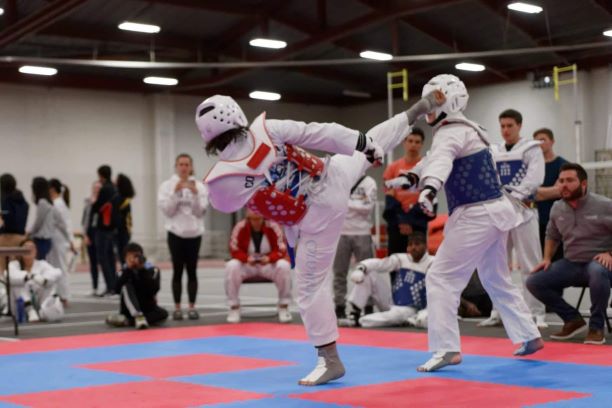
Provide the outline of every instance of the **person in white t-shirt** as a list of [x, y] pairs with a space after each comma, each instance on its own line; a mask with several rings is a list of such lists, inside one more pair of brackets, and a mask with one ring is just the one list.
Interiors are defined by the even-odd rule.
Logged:
[[189, 305], [188, 318], [193, 320], [198, 319], [199, 315], [195, 307], [198, 284], [196, 272], [199, 251], [204, 230], [204, 217], [209, 203], [207, 190], [203, 183], [193, 178], [193, 161], [190, 155], [182, 153], [178, 155], [175, 161], [175, 174], [168, 180], [162, 183], [158, 192], [158, 205], [165, 218], [165, 228], [168, 232], [167, 238], [173, 266], [172, 291], [175, 304], [173, 320], [183, 320], [183, 313], [181, 307], [182, 280], [183, 270], [186, 269], [188, 278], [187, 287]]

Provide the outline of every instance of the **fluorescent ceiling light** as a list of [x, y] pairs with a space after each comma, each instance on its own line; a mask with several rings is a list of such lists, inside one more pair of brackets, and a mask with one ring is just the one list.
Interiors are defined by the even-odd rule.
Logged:
[[4, 13], [4, 9], [2, 8], [0, 8], [0, 15], [3, 15]]
[[258, 47], [276, 49], [278, 49], [285, 48], [288, 44], [284, 41], [270, 39], [260, 38], [256, 38], [249, 41], [250, 46]]
[[612, 29], [606, 31], [605, 32], [604, 30], [603, 35], [607, 36], [612, 37]]
[[472, 71], [476, 72], [485, 70], [485, 66], [480, 64], [467, 63], [463, 62], [464, 63], [459, 63], [455, 65], [455, 68], [459, 70]]
[[260, 91], [254, 91], [249, 94], [250, 98], [263, 100], [272, 101], [280, 100], [281, 99], [281, 95], [277, 93], [272, 92]]
[[360, 57], [364, 58], [369, 59], [384, 61], [390, 60], [394, 57], [392, 55], [385, 53], [367, 50], [360, 53]]
[[123, 30], [139, 32], [146, 33], [156, 33], [160, 32], [160, 27], [155, 25], [144, 24], [131, 22], [125, 22], [119, 24], [118, 28]]
[[515, 2], [507, 5], [507, 8], [512, 10], [526, 13], [533, 14], [539, 13], [543, 11], [542, 7], [526, 3], [519, 2]]
[[176, 78], [164, 77], [159, 77], [151, 76], [143, 79], [144, 82], [148, 84], [158, 85], [173, 86], [178, 84], [178, 80]]
[[48, 67], [32, 66], [27, 66], [27, 65], [19, 68], [19, 72], [27, 74], [50, 76], [57, 74], [57, 69]]

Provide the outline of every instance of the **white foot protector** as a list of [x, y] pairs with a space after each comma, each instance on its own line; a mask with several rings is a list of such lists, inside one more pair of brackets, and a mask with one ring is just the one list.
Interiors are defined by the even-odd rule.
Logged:
[[435, 352], [432, 358], [422, 365], [417, 368], [417, 371], [422, 372], [432, 372], [449, 365], [457, 365], [461, 363], [462, 359], [460, 352]]
[[336, 379], [343, 377], [345, 373], [345, 369], [338, 355], [335, 342], [332, 344], [318, 349], [318, 358], [316, 368], [298, 382], [298, 385], [311, 386], [324, 384]]

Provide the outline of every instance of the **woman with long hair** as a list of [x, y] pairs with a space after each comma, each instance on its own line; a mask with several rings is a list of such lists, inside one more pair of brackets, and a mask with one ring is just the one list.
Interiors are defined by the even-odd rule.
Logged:
[[204, 230], [204, 217], [208, 204], [208, 195], [205, 186], [193, 176], [193, 161], [190, 155], [184, 153], [177, 156], [175, 163], [175, 174], [160, 185], [158, 192], [158, 206], [164, 215], [167, 234], [167, 239], [173, 266], [172, 289], [175, 306], [173, 320], [183, 320], [183, 313], [181, 307], [182, 281], [183, 271], [187, 270], [187, 288], [189, 307], [187, 315], [189, 319], [194, 320], [200, 318], [195, 306], [198, 287], [197, 274], [198, 255]]
[[130, 242], [132, 229], [132, 221], [131, 202], [135, 195], [135, 191], [132, 183], [129, 177], [122, 173], [119, 173], [116, 179], [116, 186], [118, 194], [116, 201], [118, 213], [117, 235], [116, 240], [117, 250], [122, 266], [125, 262], [124, 252], [126, 245]]
[[48, 262], [55, 267], [59, 268], [63, 273], [58, 285], [58, 294], [64, 303], [69, 298], [69, 289], [68, 274], [71, 272], [70, 265], [75, 263], [68, 262], [68, 254], [75, 256], [76, 251], [73, 244], [73, 239], [72, 224], [69, 207], [70, 203], [70, 193], [68, 187], [55, 177], [49, 181], [49, 192], [54, 208], [59, 212], [67, 229], [69, 238], [67, 241], [64, 234], [59, 228], [54, 229], [51, 240], [52, 240], [51, 249], [47, 257]]

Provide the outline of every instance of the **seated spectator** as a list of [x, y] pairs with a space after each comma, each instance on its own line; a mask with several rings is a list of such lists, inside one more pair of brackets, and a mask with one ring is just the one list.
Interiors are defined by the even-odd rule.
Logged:
[[227, 262], [225, 267], [226, 271], [225, 286], [228, 303], [230, 308], [227, 318], [228, 323], [237, 323], [241, 321], [240, 310], [239, 290], [243, 281], [250, 278], [261, 277], [274, 282], [279, 292], [278, 317], [281, 323], [287, 323], [293, 320], [288, 308], [291, 297], [290, 293], [291, 289], [290, 263], [285, 259], [287, 255], [283, 233], [278, 224], [266, 220], [261, 216], [247, 209], [246, 218], [236, 224], [232, 231], [230, 242], [230, 252], [232, 259]]
[[[348, 298], [352, 310], [349, 318], [339, 320], [339, 325], [346, 326], [381, 327], [405, 324], [409, 318], [414, 316], [426, 307], [425, 276], [434, 258], [426, 253], [426, 242], [425, 235], [420, 232], [414, 232], [408, 236], [408, 242], [406, 253], [398, 253], [382, 259], [373, 258], [362, 261], [352, 273], [350, 278], [355, 284]], [[371, 296], [380, 312], [360, 316], [367, 301]], [[393, 274], [391, 287], [387, 278], [388, 272]]]
[[142, 247], [138, 243], [127, 243], [125, 250], [125, 264], [115, 286], [115, 293], [120, 293], [120, 313], [108, 316], [106, 320], [107, 324], [117, 327], [134, 326], [138, 329], [143, 329], [163, 321], [168, 317], [168, 312], [157, 305], [156, 295], [160, 288], [160, 270], [146, 261]]
[[22, 242], [20, 246], [31, 250], [27, 255], [23, 255], [9, 263], [8, 272], [11, 286], [12, 310], [17, 310], [15, 302], [20, 296], [23, 300], [28, 322], [36, 322], [40, 320], [55, 321], [60, 320], [64, 313], [62, 304], [56, 294], [57, 284], [62, 275], [62, 271], [54, 267], [44, 260], [37, 260], [37, 247], [33, 240], [27, 239]]
[[[606, 310], [610, 295], [610, 284], [612, 277], [612, 200], [587, 191], [588, 185], [587, 174], [580, 165], [573, 163], [566, 163], [561, 166], [558, 182], [562, 200], [555, 202], [551, 210], [546, 232], [545, 248], [542, 262], [535, 267], [533, 273], [527, 280], [527, 287], [532, 294], [541, 301], [552, 311], [558, 314], [564, 322], [563, 330], [550, 336], [552, 339], [561, 340], [569, 339], [587, 330], [587, 326], [579, 311], [564, 300], [562, 294], [564, 288], [572, 286], [589, 286], [591, 301], [591, 314], [585, 344], [605, 344], [604, 328]], [[563, 243], [564, 257], [556, 262], [551, 261], [560, 242]]]

